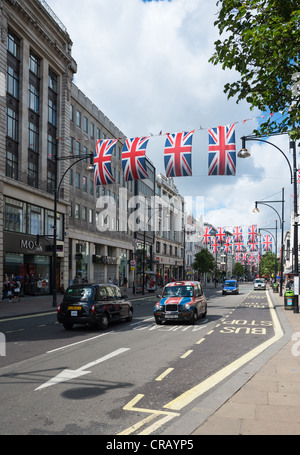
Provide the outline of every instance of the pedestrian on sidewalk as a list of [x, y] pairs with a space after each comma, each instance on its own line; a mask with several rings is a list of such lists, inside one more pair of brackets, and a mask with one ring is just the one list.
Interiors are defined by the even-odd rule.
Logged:
[[21, 284], [19, 280], [17, 278], [13, 285], [13, 291], [14, 301], [15, 303], [17, 299], [19, 303], [21, 301], [20, 297], [19, 297], [21, 289]]
[[9, 296], [10, 288], [10, 282], [8, 278], [9, 277], [5, 277], [5, 280], [3, 284], [3, 291], [2, 302], [3, 302], [7, 294], [10, 298], [10, 302], [11, 300], [11, 293]]

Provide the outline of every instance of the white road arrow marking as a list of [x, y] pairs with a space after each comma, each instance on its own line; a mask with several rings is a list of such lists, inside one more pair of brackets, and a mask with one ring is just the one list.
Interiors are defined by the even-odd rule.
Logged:
[[131, 348], [121, 348], [111, 353], [84, 366], [76, 370], [64, 370], [56, 376], [51, 379], [34, 390], [39, 390], [53, 385], [73, 379], [91, 373], [91, 371], [83, 371], [105, 361], [127, 351]]

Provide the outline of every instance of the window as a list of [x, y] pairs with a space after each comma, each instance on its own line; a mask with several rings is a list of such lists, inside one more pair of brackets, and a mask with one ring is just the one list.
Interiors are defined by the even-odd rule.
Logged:
[[84, 132], [88, 133], [88, 120], [85, 116], [84, 119], [83, 128]]
[[89, 209], [89, 223], [93, 223], [93, 210], [91, 209]]
[[52, 135], [48, 133], [47, 144], [47, 155], [48, 159], [53, 159], [54, 161], [56, 154], [56, 138], [52, 136]]
[[18, 141], [18, 115], [15, 111], [8, 107], [7, 108], [6, 127], [6, 134], [7, 136], [15, 141]]
[[79, 219], [80, 217], [80, 208], [79, 204], [75, 204], [75, 219]]
[[87, 180], [86, 176], [83, 176], [82, 181], [82, 188], [84, 192], [87, 192]]
[[72, 121], [73, 123], [74, 119], [74, 108], [72, 104], [70, 104], [70, 121]]
[[75, 186], [76, 188], [80, 188], [80, 173], [76, 172], [75, 177]]
[[25, 233], [26, 227], [26, 204], [22, 202], [8, 197], [4, 197], [4, 230], [22, 233]]
[[48, 101], [48, 122], [53, 125], [56, 126], [56, 102], [54, 101], [49, 98]]
[[33, 187], [38, 188], [38, 168], [37, 159], [36, 157], [34, 158], [30, 158], [30, 160], [28, 163], [28, 184]]
[[83, 221], [87, 221], [87, 207], [82, 207], [82, 219]]
[[47, 192], [50, 193], [54, 193], [55, 187], [55, 171], [48, 169], [47, 174]]
[[56, 74], [50, 69], [49, 68], [48, 84], [49, 88], [54, 92], [57, 93], [57, 86], [58, 78]]
[[76, 114], [76, 125], [79, 127], [81, 127], [81, 114], [77, 109]]
[[91, 123], [91, 127], [90, 130], [91, 134], [91, 138], [94, 139], [94, 136], [95, 132], [94, 134], [95, 128], [93, 123]]
[[29, 108], [35, 112], [35, 113], [39, 113], [39, 89], [34, 85], [30, 83], [29, 86]]
[[13, 67], [7, 66], [7, 92], [12, 96], [17, 99], [19, 98], [19, 77], [18, 73], [12, 68]]
[[41, 235], [43, 232], [43, 218], [44, 212], [42, 208], [32, 205], [31, 206], [29, 203], [27, 213], [28, 211], [28, 234], [35, 235]]
[[14, 153], [10, 151], [7, 151], [6, 156], [6, 176], [13, 179], [17, 180], [18, 178], [18, 165], [17, 154]]
[[30, 52], [29, 61], [29, 68], [32, 73], [39, 78], [40, 76], [40, 59], [32, 52]]
[[73, 185], [73, 171], [71, 168], [69, 171], [69, 185]]
[[38, 153], [39, 149], [39, 130], [38, 126], [37, 126], [31, 122], [29, 122], [29, 138], [28, 136], [29, 142], [28, 147], [35, 152]]
[[19, 59], [20, 57], [20, 40], [13, 33], [9, 31], [7, 37], [7, 49], [15, 58]]

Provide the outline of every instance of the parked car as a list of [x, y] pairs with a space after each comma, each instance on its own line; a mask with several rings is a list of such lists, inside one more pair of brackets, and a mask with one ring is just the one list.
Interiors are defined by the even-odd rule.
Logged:
[[196, 281], [176, 281], [166, 285], [163, 290], [162, 296], [158, 296], [160, 300], [154, 307], [154, 315], [157, 325], [167, 321], [186, 321], [194, 324], [198, 319], [200, 317], [204, 318], [207, 313], [207, 303], [201, 283]]
[[254, 280], [254, 290], [256, 290], [261, 289], [266, 290], [266, 283], [265, 279], [262, 278], [258, 278]]
[[223, 292], [222, 290], [223, 295], [228, 294], [238, 294], [239, 292], [239, 286], [237, 280], [231, 279], [229, 280], [225, 280], [225, 281], [223, 285]]
[[87, 324], [91, 326], [95, 326], [102, 329], [106, 329], [110, 322], [122, 319], [127, 321], [131, 321], [133, 316], [133, 308], [131, 302], [127, 301], [127, 296], [122, 294], [120, 288], [114, 285], [100, 284], [81, 284], [68, 287], [66, 291], [62, 302], [57, 309], [57, 316], [58, 322], [62, 323], [65, 329], [72, 329], [74, 324]]

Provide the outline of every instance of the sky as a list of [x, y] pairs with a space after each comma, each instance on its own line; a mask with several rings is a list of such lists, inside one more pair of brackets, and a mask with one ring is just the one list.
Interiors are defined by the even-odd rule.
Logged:
[[[258, 126], [263, 114], [257, 110], [250, 110], [250, 105], [245, 102], [237, 104], [235, 99], [227, 100], [224, 90], [224, 84], [238, 79], [239, 74], [213, 65], [208, 61], [214, 51], [214, 42], [219, 38], [218, 29], [214, 25], [219, 10], [214, 0], [87, 0], [47, 0], [48, 4], [65, 26], [73, 42], [72, 55], [79, 67], [73, 83], [128, 137], [151, 136], [148, 143], [146, 154], [156, 167], [157, 172], [165, 174], [163, 157], [166, 134], [194, 130], [192, 157], [193, 177], [174, 177], [175, 184], [182, 196], [191, 198], [195, 201], [194, 212], [196, 216], [202, 212], [203, 219], [217, 227], [223, 226], [229, 230], [238, 225], [247, 226], [254, 224], [263, 229], [274, 228], [277, 217], [275, 211], [264, 205], [259, 205], [260, 214], [252, 213], [256, 201], [281, 200], [283, 186], [285, 197], [285, 229], [290, 227], [290, 211], [293, 206], [293, 188], [291, 184], [289, 168], [284, 158], [274, 147], [258, 142], [248, 142], [247, 147], [251, 152], [251, 157], [246, 159], [237, 158], [236, 176], [208, 176], [208, 128], [235, 123], [236, 147], [238, 153], [241, 147], [241, 136], [250, 134]], [[275, 144], [292, 160], [287, 135], [266, 139]], [[282, 206], [280, 202], [272, 204], [281, 215]], [[202, 201], [201, 205], [197, 206], [197, 200]]]

